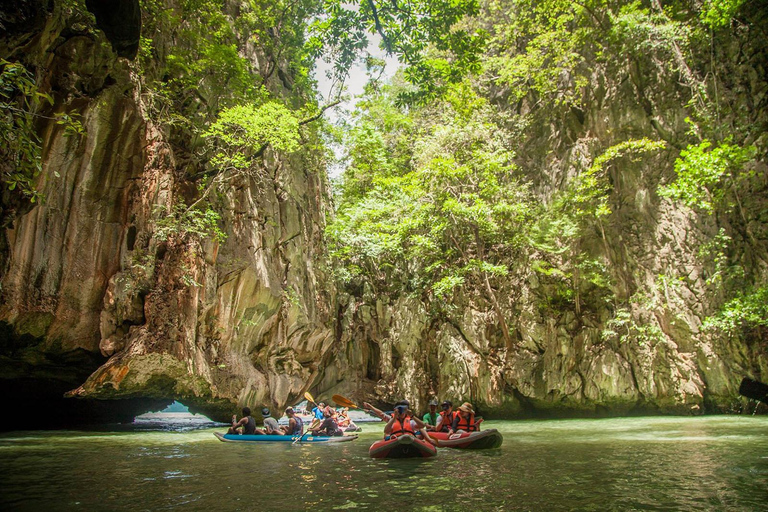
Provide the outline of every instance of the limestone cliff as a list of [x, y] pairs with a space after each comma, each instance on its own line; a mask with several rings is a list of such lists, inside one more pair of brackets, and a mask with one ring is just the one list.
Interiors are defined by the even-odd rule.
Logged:
[[[673, 59], [680, 50], [643, 32], [640, 52], [614, 48], [618, 21], [602, 7], [584, 11], [585, 22], [597, 25], [598, 48], [613, 58], [601, 60], [590, 48], [592, 38], [576, 49], [585, 62], [580, 69], [559, 71], [558, 82], [546, 84], [559, 100], [551, 102], [524, 76], [518, 85], [527, 94], [499, 84], [502, 73], [486, 73], [477, 86], [511, 128], [507, 136], [518, 157], [516, 162], [542, 204], [548, 204], [609, 147], [630, 139], [663, 140], [667, 149], [644, 158], [618, 158], [608, 173], [610, 215], [605, 222], [596, 222], [573, 243], [571, 258], [582, 253], [605, 270], [607, 284], [595, 285], [577, 280], [579, 268], [572, 265], [572, 276], [546, 270], [568, 262], [568, 255], [549, 257], [531, 245], [515, 260], [508, 260], [509, 276], [497, 279], [496, 291], [511, 334], [507, 341], [488, 295], [479, 287], [467, 286], [441, 304], [425, 293], [392, 292], [382, 282], [408, 282], [408, 268], [388, 269], [373, 262], [366, 275], [385, 275], [381, 280], [358, 278], [348, 286], [337, 308], [345, 351], [338, 356], [337, 368], [358, 368], [346, 389], [390, 403], [406, 395], [422, 410], [430, 397], [475, 403], [481, 412], [494, 416], [583, 415], [741, 411], [745, 403], [736, 392], [742, 376], [768, 376], [768, 357], [763, 330], [737, 334], [703, 328], [703, 322], [723, 305], [723, 297], [712, 291], [716, 266], [732, 265], [744, 270], [743, 284], [765, 283], [768, 257], [768, 230], [766, 226], [766, 102], [768, 98], [764, 9], [745, 4], [739, 20], [711, 37], [710, 47], [690, 49], [685, 70]], [[759, 155], [752, 168], [756, 177], [742, 193], [740, 203], [711, 216], [659, 195], [657, 188], [675, 178], [674, 163], [689, 140], [691, 88], [688, 80], [699, 80], [712, 97], [717, 95], [719, 120], [737, 140], [756, 145]], [[500, 2], [488, 30], [513, 31], [496, 22], [498, 17], [515, 17], [511, 5], [533, 7], [527, 2]], [[718, 237], [734, 242], [718, 265], [702, 256]], [[508, 59], [525, 50], [526, 35], [511, 35], [520, 46], [505, 49], [502, 37], [493, 40]], [[576, 86], [578, 72], [585, 74], [584, 85]], [[563, 8], [563, 19], [571, 20], [569, 8]], [[536, 66], [554, 65], [544, 57]]]
[[[95, 19], [78, 3], [29, 1], [6, 13], [2, 58], [21, 61], [33, 73], [41, 91], [53, 96], [53, 107], [40, 111], [37, 126], [43, 150], [43, 168], [36, 185], [44, 200], [41, 205], [20, 201], [9, 190], [3, 190], [2, 301], [0, 320], [4, 321], [0, 377], [5, 395], [12, 395], [21, 422], [47, 408], [53, 422], [123, 420], [176, 399], [213, 418], [226, 419], [242, 405], [281, 406], [298, 398], [319, 372], [333, 342], [330, 320], [330, 292], [325, 284], [322, 234], [327, 205], [326, 178], [319, 153], [280, 155], [267, 149], [256, 172], [233, 181], [211, 202], [227, 241], [175, 232], [159, 237], [157, 223], [178, 205], [192, 203], [198, 196], [192, 176], [205, 169], [195, 155], [195, 139], [158, 113], [158, 96], [149, 85], [159, 72], [170, 73], [166, 60], [172, 48], [188, 44], [185, 32], [172, 30], [155, 19], [145, 20], [144, 36], [152, 39], [153, 51], [137, 60], [141, 19], [138, 1], [125, 0], [104, 13], [96, 1], [87, 4]], [[252, 65], [253, 80], [261, 79], [273, 95], [290, 97], [289, 65], [251, 43], [246, 33], [238, 50]], [[202, 117], [216, 115], [213, 83], [226, 79], [225, 75], [198, 77], [201, 84], [196, 112]], [[54, 111], [80, 113], [84, 134], [70, 138], [53, 118]], [[184, 24], [181, 4], [165, 3], [165, 12], [178, 12]]]

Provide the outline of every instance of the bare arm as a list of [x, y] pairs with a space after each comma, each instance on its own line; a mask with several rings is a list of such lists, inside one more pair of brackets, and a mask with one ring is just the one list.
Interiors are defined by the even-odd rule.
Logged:
[[411, 418], [415, 423], [418, 429], [420, 430], [426, 428], [427, 424], [417, 417], [418, 416], [413, 415]]
[[387, 424], [384, 429], [384, 434], [388, 435], [391, 433], [395, 419], [394, 418], [390, 418]]
[[452, 424], [449, 429], [449, 434], [453, 434], [457, 429], [459, 421], [460, 418], [458, 414], [456, 415], [455, 415], [453, 419]]
[[372, 413], [383, 421], [390, 421], [391, 417], [380, 410], [374, 407], [370, 404], [366, 402], [363, 402], [364, 409]]

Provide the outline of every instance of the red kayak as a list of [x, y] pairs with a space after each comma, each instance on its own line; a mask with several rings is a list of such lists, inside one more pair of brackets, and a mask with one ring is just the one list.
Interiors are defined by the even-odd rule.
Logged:
[[409, 434], [407, 434], [387, 440], [380, 440], [372, 444], [368, 452], [371, 458], [403, 458], [426, 457], [434, 457], [437, 453], [436, 447], [426, 441], [424, 441]]
[[490, 449], [500, 447], [503, 441], [503, 436], [495, 429], [487, 429], [489, 430], [480, 431], [450, 434], [443, 432], [429, 432], [430, 436], [438, 441], [439, 447], [446, 447], [464, 449]]

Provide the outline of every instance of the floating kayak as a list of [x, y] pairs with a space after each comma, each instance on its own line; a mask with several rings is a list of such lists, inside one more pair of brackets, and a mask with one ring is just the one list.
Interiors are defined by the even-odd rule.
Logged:
[[[253, 435], [223, 434], [216, 432], [214, 434], [220, 441], [227, 442], [233, 442], [246, 443], [250, 442], [265, 443], [275, 442], [292, 443], [297, 440], [300, 436], [274, 435]], [[358, 435], [333, 436], [315, 436], [307, 434], [296, 444], [315, 443], [335, 443], [352, 441], [358, 438]]]
[[430, 436], [438, 441], [440, 447], [445, 447], [465, 449], [489, 449], [501, 447], [503, 440], [502, 434], [495, 429], [487, 429], [489, 430], [451, 434], [443, 432], [429, 432]]
[[432, 457], [436, 455], [437, 451], [435, 447], [430, 443], [417, 438], [408, 434], [393, 439], [377, 441], [370, 446], [369, 453], [370, 457], [375, 458], [403, 458], [426, 457]]

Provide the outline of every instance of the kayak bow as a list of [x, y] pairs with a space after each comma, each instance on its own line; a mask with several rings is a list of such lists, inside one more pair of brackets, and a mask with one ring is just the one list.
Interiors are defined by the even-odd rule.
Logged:
[[436, 448], [428, 442], [417, 438], [409, 434], [406, 434], [399, 437], [375, 442], [369, 449], [369, 454], [371, 458], [402, 458], [431, 457], [435, 456], [437, 452]]

